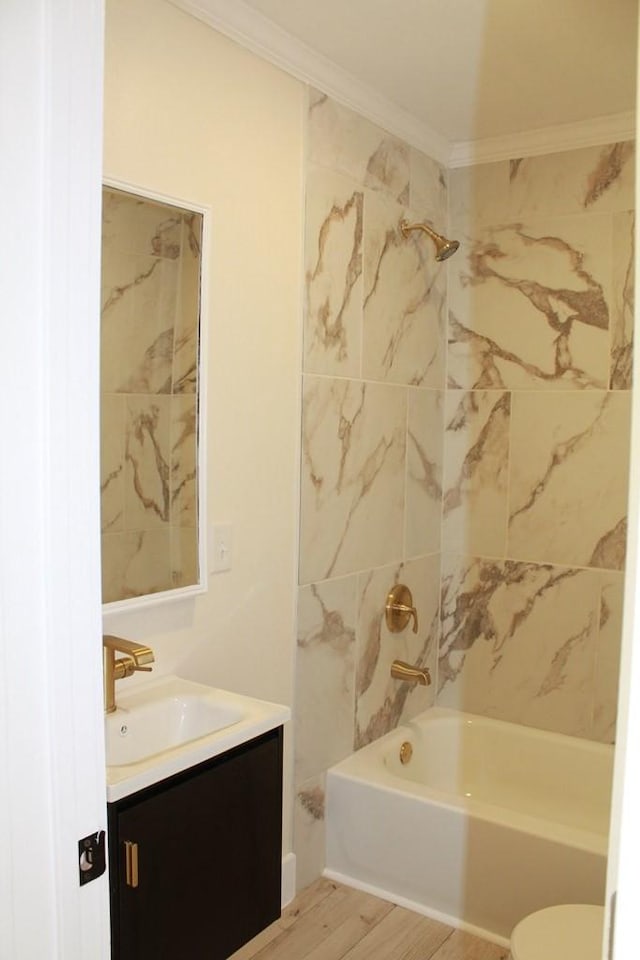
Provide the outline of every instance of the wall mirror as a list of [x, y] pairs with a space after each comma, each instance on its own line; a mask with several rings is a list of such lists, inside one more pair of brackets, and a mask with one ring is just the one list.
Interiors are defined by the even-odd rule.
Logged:
[[111, 606], [156, 601], [181, 593], [200, 592], [203, 588], [202, 486], [201, 373], [201, 312], [203, 213], [111, 185], [103, 186], [101, 313], [101, 448], [102, 602]]

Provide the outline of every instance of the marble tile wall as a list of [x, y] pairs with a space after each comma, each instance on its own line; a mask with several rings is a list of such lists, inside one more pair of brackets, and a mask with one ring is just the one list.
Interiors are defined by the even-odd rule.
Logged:
[[101, 449], [103, 598], [106, 603], [183, 586], [198, 581], [196, 457], [197, 372], [200, 270], [201, 216], [105, 187], [103, 199], [102, 319], [101, 324]]
[[[296, 725], [296, 850], [300, 876], [306, 884], [323, 866], [324, 776], [329, 766], [434, 703], [607, 742], [614, 738], [624, 571], [633, 313], [633, 147], [627, 143], [446, 171], [430, 159], [321, 94], [310, 91], [306, 206], [304, 351]], [[410, 585], [419, 613], [419, 631], [389, 634], [383, 617], [386, 592], [398, 581]], [[431, 244], [420, 234], [403, 241], [397, 228], [402, 218], [428, 221], [462, 242], [460, 252], [445, 265], [435, 263]], [[429, 666], [435, 683], [427, 689], [396, 683], [388, 673], [394, 657]]]
[[[447, 212], [447, 174], [437, 163], [321, 94], [310, 91], [305, 247], [306, 301], [304, 324], [303, 403], [296, 720], [296, 849], [300, 885], [310, 881], [323, 869], [324, 773], [328, 767], [433, 703], [438, 644], [446, 321], [446, 269], [436, 263], [423, 239], [403, 239], [399, 229], [401, 219], [428, 220], [444, 229]], [[392, 634], [385, 625], [384, 609], [387, 593], [398, 581], [409, 585], [418, 611], [418, 630]], [[390, 679], [390, 665], [395, 658], [430, 667], [434, 680], [432, 687], [414, 687]]]
[[439, 656], [438, 703], [600, 741], [614, 740], [626, 533], [632, 343], [634, 186], [631, 142], [458, 169], [450, 172], [450, 233], [461, 241], [461, 250], [449, 263], [447, 385], [444, 401], [442, 628]]

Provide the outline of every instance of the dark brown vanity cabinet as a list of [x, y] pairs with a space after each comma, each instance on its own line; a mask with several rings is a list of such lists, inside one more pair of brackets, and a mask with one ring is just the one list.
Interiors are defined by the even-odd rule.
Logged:
[[282, 728], [278, 728], [215, 758], [109, 805], [109, 836], [111, 887], [112, 960], [223, 960], [280, 916], [282, 817]]

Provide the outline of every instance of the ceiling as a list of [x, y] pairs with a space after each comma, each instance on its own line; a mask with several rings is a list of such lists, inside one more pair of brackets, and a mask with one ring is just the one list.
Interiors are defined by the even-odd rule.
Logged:
[[483, 140], [633, 111], [635, 102], [635, 75], [637, 0], [243, 0], [234, 0], [269, 21], [432, 130], [449, 143]]

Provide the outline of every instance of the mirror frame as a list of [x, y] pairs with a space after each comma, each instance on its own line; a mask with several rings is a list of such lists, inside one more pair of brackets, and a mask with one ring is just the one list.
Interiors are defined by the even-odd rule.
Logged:
[[126, 181], [102, 175], [102, 187], [112, 188], [153, 201], [191, 211], [202, 215], [202, 235], [200, 281], [200, 307], [199, 324], [197, 414], [196, 433], [197, 450], [198, 540], [198, 582], [191, 585], [130, 598], [102, 603], [103, 614], [137, 610], [206, 593], [208, 589], [207, 542], [207, 504], [206, 500], [207, 484], [206, 470], [207, 464], [207, 380], [208, 356], [209, 282], [211, 208], [195, 201], [166, 194]]

